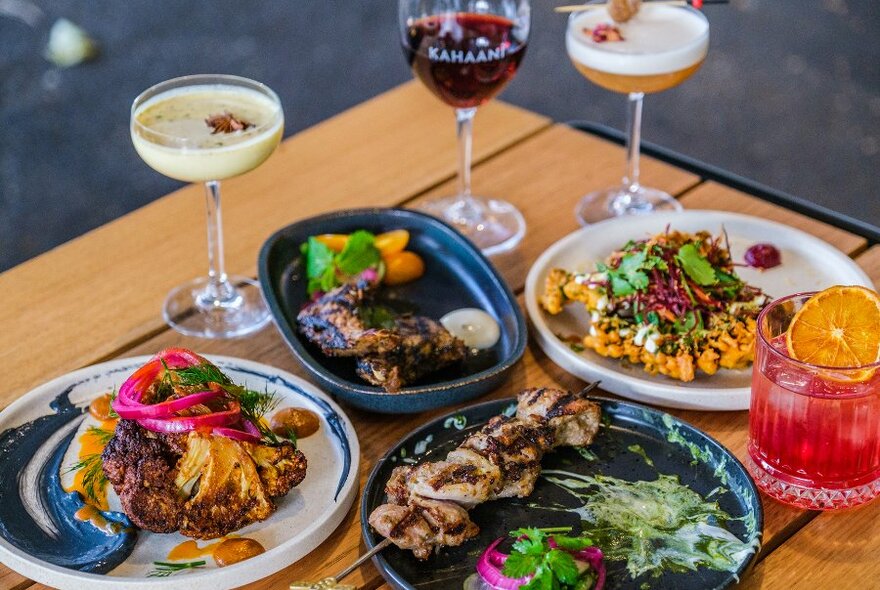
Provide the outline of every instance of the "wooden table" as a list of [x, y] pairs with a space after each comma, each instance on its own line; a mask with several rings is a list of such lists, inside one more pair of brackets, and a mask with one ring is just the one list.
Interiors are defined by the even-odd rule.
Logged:
[[[189, 186], [0, 275], [0, 364], [6, 368], [0, 393], [0, 409], [38, 384], [76, 368], [117, 357], [151, 353], [170, 345], [181, 345], [207, 353], [245, 357], [307, 377], [273, 326], [243, 340], [209, 341], [181, 336], [164, 326], [159, 309], [169, 289], [205, 271], [202, 187]], [[456, 152], [452, 113], [412, 81], [286, 140], [275, 155], [258, 170], [224, 183], [227, 265], [229, 272], [254, 275], [259, 247], [274, 230], [296, 220], [335, 209], [369, 206], [412, 205], [425, 198], [454, 191]], [[623, 166], [623, 148], [496, 100], [481, 110], [476, 119], [474, 189], [477, 194], [496, 195], [514, 202], [525, 215], [529, 231], [518, 250], [493, 260], [520, 298], [528, 268], [542, 250], [577, 227], [572, 209], [586, 191], [618, 182]], [[743, 582], [743, 588], [880, 588], [880, 503], [836, 515], [792, 509], [765, 498], [765, 532], [756, 568]], [[644, 180], [677, 196], [686, 207], [737, 211], [788, 223], [825, 240], [856, 259], [875, 281], [880, 280], [880, 251], [862, 238], [648, 158], [643, 163]], [[254, 589], [283, 589], [294, 579], [317, 579], [337, 572], [363, 552], [356, 503], [341, 526], [315, 551], [293, 566], [249, 586]], [[360, 438], [362, 484], [379, 456], [404, 433], [448, 409], [407, 416], [376, 415], [346, 407]], [[579, 382], [559, 369], [533, 343], [507, 383], [489, 397], [509, 396], [523, 388], [544, 385], [578, 388]], [[672, 412], [703, 429], [743, 459], [746, 450], [747, 412]], [[346, 580], [364, 589], [389, 588], [370, 563]], [[0, 565], [0, 589], [42, 588]]]

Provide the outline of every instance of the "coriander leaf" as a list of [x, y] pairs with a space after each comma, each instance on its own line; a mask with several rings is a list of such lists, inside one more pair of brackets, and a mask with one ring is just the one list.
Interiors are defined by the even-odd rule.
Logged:
[[648, 285], [649, 281], [647, 274], [641, 271], [635, 271], [630, 273], [626, 277], [628, 282], [637, 290], [645, 289]]
[[682, 246], [676, 256], [676, 260], [681, 264], [682, 268], [687, 275], [699, 285], [704, 286], [714, 285], [718, 283], [718, 278], [712, 265], [706, 258], [700, 255], [697, 246], [691, 242]]
[[521, 529], [526, 538], [518, 539], [512, 546], [513, 551], [524, 554], [540, 556], [544, 553], [545, 549], [543, 538], [543, 534], [533, 529]]
[[631, 273], [641, 268], [645, 261], [647, 254], [644, 250], [639, 252], [625, 255], [621, 260], [620, 264], [617, 270], [625, 274]]
[[528, 583], [520, 587], [520, 590], [554, 590], [558, 588], [558, 584], [554, 586], [554, 577], [550, 571], [543, 565], [539, 567], [534, 576]]
[[381, 259], [380, 251], [375, 247], [375, 235], [365, 230], [357, 230], [350, 235], [343, 249], [336, 258], [335, 262], [339, 269], [348, 275], [353, 276], [372, 266], [377, 265]]
[[612, 274], [610, 277], [612, 293], [615, 297], [621, 297], [629, 295], [635, 292], [635, 288], [626, 280], [616, 274]]
[[592, 540], [586, 537], [570, 537], [563, 535], [554, 535], [553, 538], [559, 548], [568, 551], [579, 551], [589, 547], [593, 546]]
[[334, 255], [333, 251], [327, 246], [313, 237], [309, 237], [306, 250], [306, 263], [307, 277], [310, 279], [315, 279], [323, 276], [328, 268], [332, 268]]
[[532, 555], [528, 555], [513, 551], [504, 562], [502, 571], [503, 575], [513, 578], [520, 578], [532, 574], [536, 569], [540, 562], [539, 558]]
[[660, 322], [660, 318], [658, 313], [654, 311], [649, 311], [646, 315], [647, 322], [656, 326], [659, 326]]
[[574, 584], [577, 580], [579, 576], [579, 570], [572, 555], [562, 550], [554, 549], [545, 555], [544, 561], [548, 568], [559, 581], [565, 584]]

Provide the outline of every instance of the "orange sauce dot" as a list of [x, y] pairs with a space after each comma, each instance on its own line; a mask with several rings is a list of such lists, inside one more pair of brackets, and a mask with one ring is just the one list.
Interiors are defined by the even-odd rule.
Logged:
[[302, 408], [283, 408], [274, 414], [271, 420], [271, 430], [276, 434], [283, 437], [287, 437], [291, 431], [295, 434], [298, 439], [305, 438], [315, 433], [319, 429], [320, 421], [317, 415], [312, 411]]
[[214, 551], [225, 539], [209, 543], [200, 548], [195, 540], [189, 540], [181, 543], [173, 548], [168, 554], [167, 559], [170, 560], [191, 561], [206, 556], [213, 555]]
[[245, 560], [265, 552], [265, 548], [258, 542], [252, 539], [246, 538], [231, 538], [223, 541], [214, 550], [213, 557], [218, 566], [223, 567], [231, 565]]

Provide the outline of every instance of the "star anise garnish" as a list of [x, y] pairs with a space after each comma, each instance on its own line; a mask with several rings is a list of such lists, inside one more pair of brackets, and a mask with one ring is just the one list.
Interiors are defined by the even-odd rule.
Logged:
[[255, 125], [242, 119], [236, 117], [231, 113], [227, 111], [225, 113], [212, 115], [205, 119], [205, 123], [213, 129], [211, 134], [224, 133], [232, 133], [238, 131], [242, 131]]

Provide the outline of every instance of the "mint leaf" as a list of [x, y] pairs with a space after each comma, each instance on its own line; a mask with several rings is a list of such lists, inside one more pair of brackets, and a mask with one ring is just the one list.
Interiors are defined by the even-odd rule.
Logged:
[[503, 575], [513, 578], [520, 578], [532, 574], [536, 569], [540, 562], [539, 558], [532, 555], [527, 555], [522, 553], [518, 553], [514, 551], [508, 557], [504, 563], [502, 571]]
[[691, 242], [682, 246], [676, 256], [676, 260], [681, 264], [682, 268], [687, 275], [699, 285], [704, 286], [708, 286], [717, 284], [719, 280], [714, 269], [707, 259], [699, 254], [699, 251], [696, 245]]
[[554, 549], [549, 552], [545, 557], [545, 563], [557, 579], [564, 584], [574, 584], [577, 580], [579, 576], [579, 571], [574, 559], [570, 554], [562, 550]]
[[336, 258], [335, 262], [339, 269], [347, 275], [353, 276], [372, 266], [377, 265], [381, 259], [380, 253], [375, 246], [375, 235], [365, 230], [358, 230], [350, 235], [343, 249]]
[[333, 251], [314, 237], [309, 237], [305, 250], [307, 277], [310, 279], [318, 278], [325, 274], [327, 268], [332, 267], [334, 255]]

